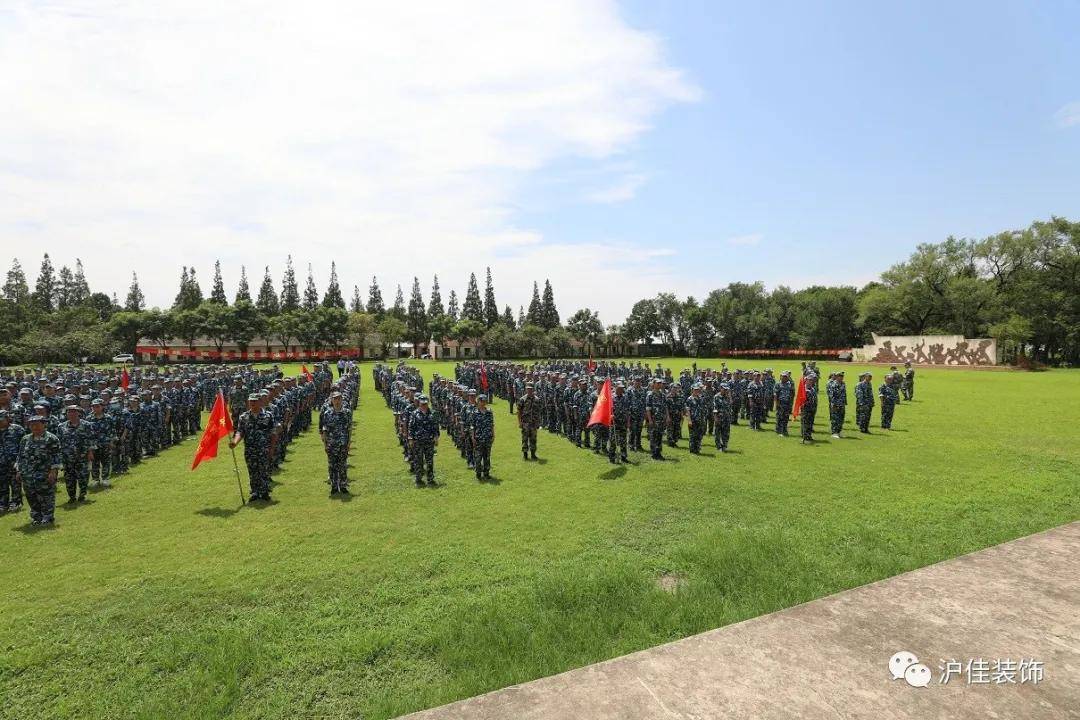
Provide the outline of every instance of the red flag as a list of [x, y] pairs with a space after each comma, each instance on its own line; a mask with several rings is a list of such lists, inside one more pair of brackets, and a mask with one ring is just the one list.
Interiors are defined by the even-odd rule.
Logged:
[[130, 382], [130, 377], [126, 367], [122, 368], [122, 372], [120, 382], [121, 387], [126, 391], [128, 389]]
[[313, 381], [313, 376], [306, 367], [306, 364], [302, 364], [302, 374], [306, 377], [308, 381]]
[[587, 423], [587, 426], [598, 424], [611, 427], [613, 423], [613, 408], [611, 379], [607, 378], [604, 383], [598, 396], [598, 398]]
[[217, 456], [218, 444], [221, 439], [228, 437], [232, 434], [233, 428], [230, 414], [227, 410], [222, 392], [219, 391], [195, 455], [191, 469], [193, 470], [205, 459], [212, 459]]
[[480, 384], [482, 389], [487, 392], [489, 383], [488, 382], [488, 377], [485, 363], [481, 360], [480, 367]]
[[793, 407], [792, 417], [796, 419], [798, 418], [802, 407], [806, 400], [805, 376], [799, 379], [800, 380], [798, 385]]
[[592, 357], [591, 353], [587, 365], [587, 370], [590, 374], [595, 370], [596, 364]]

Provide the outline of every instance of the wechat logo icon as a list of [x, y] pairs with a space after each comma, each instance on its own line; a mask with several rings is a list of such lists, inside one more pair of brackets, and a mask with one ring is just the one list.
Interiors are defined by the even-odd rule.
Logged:
[[888, 666], [891, 678], [895, 680], [903, 678], [910, 686], [920, 688], [928, 686], [932, 679], [932, 673], [927, 665], [920, 663], [914, 654], [907, 651], [901, 651], [894, 654], [889, 661]]

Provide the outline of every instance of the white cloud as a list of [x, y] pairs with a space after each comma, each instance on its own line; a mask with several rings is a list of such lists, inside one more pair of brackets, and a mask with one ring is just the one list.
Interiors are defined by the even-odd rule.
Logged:
[[1060, 108], [1054, 115], [1054, 119], [1058, 127], [1064, 128], [1076, 125], [1080, 125], [1080, 101], [1075, 101], [1067, 104]]
[[[506, 3], [256, 2], [203, 3], [71, 0], [47, 4], [26, 0], [0, 15], [0, 88], [6, 107], [0, 119], [0, 233], [33, 276], [41, 249], [65, 263], [80, 255], [93, 285], [123, 292], [134, 268], [151, 303], [170, 303], [181, 264], [197, 266], [206, 291], [214, 258], [220, 257], [231, 293], [243, 262], [254, 285], [267, 263], [278, 282], [288, 252], [302, 273], [309, 260], [324, 281], [331, 259], [337, 260], [343, 284], [366, 286], [377, 273], [387, 297], [418, 274], [425, 285], [437, 271], [444, 287], [462, 290], [469, 271], [493, 266], [500, 303], [527, 304], [533, 278], [551, 277], [564, 312], [588, 303], [614, 321], [639, 297], [669, 285], [670, 278], [650, 275], [655, 259], [629, 250], [613, 261], [611, 251], [620, 244], [566, 245], [518, 225], [511, 210], [526, 179], [565, 157], [608, 163], [647, 131], [654, 116], [670, 103], [694, 100], [699, 92], [666, 62], [658, 39], [626, 25], [611, 2]], [[585, 277], [595, 274], [613, 283], [599, 298]], [[643, 180], [627, 174], [621, 189], [629, 197]]]
[[611, 204], [624, 202], [634, 198], [638, 190], [647, 182], [647, 177], [642, 174], [629, 174], [622, 177], [618, 182], [608, 187], [588, 193], [586, 199], [592, 203]]
[[757, 246], [763, 238], [762, 234], [757, 233], [731, 237], [727, 239], [727, 244], [734, 246]]

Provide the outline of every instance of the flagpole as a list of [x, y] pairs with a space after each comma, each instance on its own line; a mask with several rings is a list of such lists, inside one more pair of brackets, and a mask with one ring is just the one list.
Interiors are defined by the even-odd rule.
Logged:
[[240, 473], [235, 453], [235, 447], [230, 446], [230, 449], [234, 463], [234, 470], [235, 470], [238, 482], [238, 487], [243, 505], [246, 505], [246, 499], [244, 495]]

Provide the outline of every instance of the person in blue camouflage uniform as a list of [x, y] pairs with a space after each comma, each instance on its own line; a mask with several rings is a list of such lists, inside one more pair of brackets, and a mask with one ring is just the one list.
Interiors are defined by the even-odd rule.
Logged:
[[128, 399], [128, 405], [122, 415], [122, 439], [124, 444], [125, 468], [129, 468], [140, 463], [143, 455], [142, 441], [144, 432], [141, 408], [137, 397], [133, 396]]
[[726, 452], [730, 441], [730, 430], [732, 422], [733, 410], [731, 399], [731, 389], [729, 383], [721, 383], [718, 390], [713, 398], [712, 409], [715, 445], [717, 450], [721, 452]]
[[855, 388], [856, 414], [856, 423], [861, 433], [869, 435], [869, 425], [873, 408], [875, 403], [871, 372], [862, 372], [859, 377], [859, 381]]
[[45, 417], [41, 415], [33, 415], [28, 418], [29, 432], [22, 437], [16, 467], [16, 482], [22, 486], [30, 508], [31, 524], [36, 525], [51, 525], [54, 521], [55, 493], [58, 471], [63, 465], [63, 458], [59, 439], [45, 429]]
[[768, 422], [770, 410], [774, 407], [775, 401], [775, 387], [777, 383], [771, 368], [766, 368], [764, 372], [763, 382], [764, 388], [764, 397], [763, 422]]
[[909, 401], [913, 400], [914, 390], [915, 371], [910, 361], [904, 363], [905, 368], [900, 386], [900, 390], [904, 400]]
[[160, 415], [160, 405], [153, 401], [151, 390], [145, 390], [140, 393], [140, 417], [142, 430], [141, 441], [146, 457], [156, 457], [158, 450], [158, 439], [159, 435], [158, 426]]
[[1, 409], [0, 414], [0, 512], [17, 512], [21, 510], [22, 504], [22, 490], [16, 479], [16, 464], [20, 449], [22, 438], [26, 432], [22, 425], [12, 424], [9, 409]]
[[490, 479], [491, 451], [495, 436], [494, 417], [492, 410], [488, 407], [486, 395], [482, 394], [477, 397], [476, 406], [470, 417], [470, 431], [473, 443], [475, 456], [475, 473], [477, 479]]
[[65, 485], [68, 493], [68, 503], [85, 502], [89, 479], [89, 466], [93, 459], [96, 446], [96, 440], [92, 423], [82, 421], [78, 405], [73, 404], [66, 407], [67, 420], [60, 425], [58, 437], [61, 445], [63, 461]]
[[576, 375], [571, 375], [563, 388], [560, 400], [565, 426], [565, 435], [571, 444], [579, 444], [581, 431], [576, 404], [576, 396], [578, 389], [578, 379]]
[[805, 399], [800, 411], [801, 439], [801, 444], [808, 444], [813, 442], [813, 433], [818, 401], [817, 384], [817, 374], [811, 373], [805, 376]]
[[891, 429], [891, 426], [896, 405], [899, 399], [895, 384], [893, 375], [887, 375], [878, 392], [881, 402], [881, 425], [882, 429]]
[[341, 392], [333, 391], [330, 395], [330, 406], [323, 409], [319, 418], [319, 431], [327, 455], [328, 465], [328, 481], [331, 487], [330, 495], [341, 494], [349, 494], [347, 471], [347, 463], [349, 448], [350, 429], [352, 422], [351, 410], [344, 404]]
[[662, 449], [664, 434], [667, 424], [668, 404], [662, 389], [663, 380], [658, 377], [653, 379], [652, 388], [647, 394], [646, 401], [646, 421], [649, 437], [651, 457], [656, 460], [663, 460]]
[[592, 396], [591, 384], [587, 376], [580, 378], [578, 391], [575, 395], [575, 403], [577, 415], [577, 425], [581, 431], [577, 440], [577, 447], [591, 448], [592, 429], [588, 422], [594, 404]]
[[744, 375], [742, 370], [736, 369], [731, 383], [732, 425], [738, 425], [740, 416], [745, 417], [744, 411], [745, 397], [745, 393], [748, 382]]
[[[608, 440], [610, 434], [608, 426], [600, 424], [596, 424], [592, 426], [593, 440], [593, 452], [596, 454], [606, 453]], [[603, 386], [603, 380], [598, 377], [595, 380], [595, 386], [590, 394], [590, 401], [589, 414], [591, 415], [592, 411], [599, 399], [599, 396]]]
[[230, 443], [230, 448], [235, 448], [240, 442], [244, 442], [244, 457], [249, 477], [251, 500], [270, 500], [270, 441], [274, 425], [272, 416], [262, 408], [262, 395], [254, 393], [248, 396], [248, 410], [241, 416]]
[[679, 394], [681, 386], [673, 382], [669, 387], [665, 400], [667, 407], [666, 441], [669, 447], [675, 448], [681, 436], [683, 417], [685, 413], [685, 404]]
[[757, 431], [761, 429], [761, 426], [764, 421], [765, 388], [762, 379], [761, 373], [755, 372], [752, 376], [746, 387], [746, 399], [748, 411], [748, 417], [750, 429]]
[[844, 380], [844, 371], [832, 373], [830, 380], [827, 384], [826, 395], [829, 403], [830, 421], [830, 429], [832, 437], [840, 439], [845, 419], [847, 398]]
[[475, 465], [475, 448], [474, 441], [471, 430], [472, 424], [472, 416], [476, 409], [476, 405], [478, 394], [476, 388], [470, 388], [466, 393], [466, 401], [462, 408], [461, 418], [464, 454], [468, 468], [474, 469]]
[[632, 387], [626, 392], [630, 399], [630, 409], [629, 446], [631, 451], [643, 452], [642, 439], [642, 432], [644, 425], [647, 390], [643, 387], [641, 376], [634, 376]]
[[426, 476], [427, 483], [432, 486], [436, 485], [435, 477], [434, 458], [440, 435], [439, 426], [430, 410], [428, 397], [421, 393], [417, 398], [419, 407], [412, 411], [412, 416], [409, 422], [409, 442], [413, 445], [415, 454], [415, 464], [414, 469], [416, 486], [423, 486], [422, 477]]
[[96, 447], [90, 469], [90, 476], [99, 487], [110, 487], [110, 479], [115, 439], [115, 419], [105, 411], [105, 403], [100, 397], [91, 400], [91, 414], [90, 418], [93, 428]]
[[625, 383], [621, 380], [614, 384], [614, 394], [612, 398], [612, 426], [609, 433], [610, 437], [608, 445], [608, 458], [611, 463], [616, 463], [616, 453], [618, 450], [618, 459], [625, 463], [629, 462], [628, 457], [628, 447], [627, 438], [630, 427], [632, 400], [630, 395], [626, 392]]
[[543, 410], [540, 399], [535, 395], [534, 385], [530, 382], [525, 384], [525, 394], [518, 399], [517, 406], [518, 425], [521, 432], [521, 451], [525, 460], [531, 459], [536, 460], [537, 438], [537, 432], [540, 426]]
[[775, 430], [778, 435], [788, 436], [788, 425], [793, 406], [797, 388], [792, 381], [790, 372], [785, 370], [781, 372], [781, 377], [775, 388], [775, 396], [776, 418]]
[[686, 402], [686, 406], [689, 423], [689, 451], [693, 454], [700, 454], [702, 440], [707, 428], [707, 418], [710, 413], [711, 409], [707, 404], [703, 396], [703, 385], [699, 383], [691, 386], [691, 393]]

